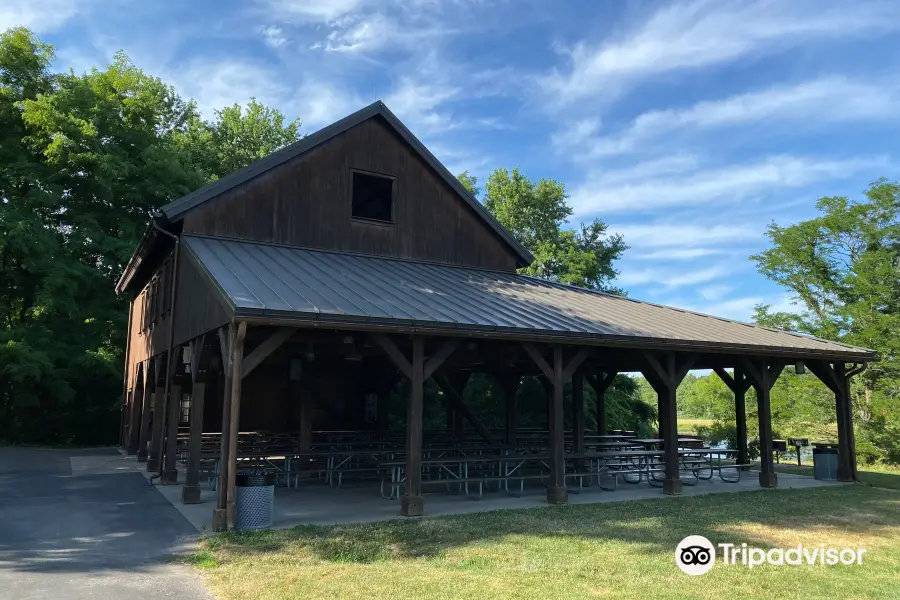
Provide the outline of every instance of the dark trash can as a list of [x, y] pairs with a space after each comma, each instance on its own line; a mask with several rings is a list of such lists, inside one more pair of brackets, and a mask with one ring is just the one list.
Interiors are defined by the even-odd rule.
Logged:
[[833, 481], [837, 480], [838, 459], [839, 453], [838, 448], [826, 447], [814, 447], [813, 452], [813, 463], [814, 479], [821, 480]]
[[238, 473], [235, 480], [236, 490], [236, 530], [251, 530], [268, 528], [272, 526], [274, 518], [274, 489], [277, 475], [270, 473], [264, 474]]

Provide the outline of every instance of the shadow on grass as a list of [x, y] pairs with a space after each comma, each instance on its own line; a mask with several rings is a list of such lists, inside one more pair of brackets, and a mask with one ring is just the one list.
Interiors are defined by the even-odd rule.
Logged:
[[[191, 560], [199, 566], [212, 567], [220, 561], [270, 553], [307, 555], [332, 563], [367, 563], [413, 558], [439, 558], [446, 552], [474, 544], [499, 543], [511, 536], [566, 538], [582, 541], [616, 541], [631, 545], [648, 554], [671, 552], [679, 541], [688, 535], [702, 535], [716, 543], [729, 527], [763, 526], [778, 529], [808, 529], [814, 526], [833, 526], [844, 532], [884, 538], [894, 537], [900, 521], [900, 496], [862, 486], [835, 486], [804, 490], [772, 490], [666, 499], [497, 511], [455, 516], [390, 521], [368, 524], [327, 526], [303, 526], [288, 530], [218, 535], [205, 541], [204, 549]], [[746, 539], [761, 547], [769, 545], [763, 540]]]
[[[860, 482], [873, 487], [900, 490], [900, 469], [886, 467], [881, 467], [886, 470], [876, 470], [863, 468], [858, 471], [858, 478]], [[809, 466], [800, 466], [784, 464], [780, 464], [775, 467], [776, 472], [798, 475], [809, 476], [813, 476], [813, 467]]]

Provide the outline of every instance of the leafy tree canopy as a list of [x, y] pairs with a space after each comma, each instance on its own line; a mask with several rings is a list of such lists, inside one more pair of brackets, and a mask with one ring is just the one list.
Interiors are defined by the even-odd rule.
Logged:
[[[621, 235], [608, 233], [607, 224], [597, 218], [588, 224], [581, 223], [577, 230], [563, 228], [574, 211], [566, 201], [567, 195], [564, 183], [551, 179], [531, 180], [518, 170], [497, 169], [488, 177], [484, 192], [484, 204], [488, 211], [505, 227], [535, 256], [534, 262], [519, 272], [576, 286], [616, 293], [624, 293], [621, 289], [614, 287], [613, 281], [617, 274], [613, 263], [628, 249]], [[458, 176], [464, 186], [475, 195], [479, 192], [477, 178], [465, 172]]]

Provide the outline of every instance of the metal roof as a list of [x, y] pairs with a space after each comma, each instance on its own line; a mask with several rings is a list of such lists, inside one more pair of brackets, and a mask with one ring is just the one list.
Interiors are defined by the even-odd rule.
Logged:
[[381, 100], [376, 102], [247, 166], [162, 207], [161, 212], [170, 222], [180, 219], [189, 210], [243, 183], [304, 153], [371, 118], [380, 117], [433, 169], [518, 256], [522, 266], [530, 264], [534, 259], [530, 252], [515, 239], [484, 207], [440, 162], [388, 108]]
[[676, 345], [712, 349], [774, 350], [797, 355], [845, 357], [860, 360], [876, 358], [871, 350], [734, 321], [561, 284], [519, 274], [275, 245], [186, 235], [183, 243], [233, 308], [236, 317], [264, 317], [338, 325], [350, 323], [430, 330], [465, 330], [523, 335], [537, 339], [570, 337], [651, 346], [666, 342]]

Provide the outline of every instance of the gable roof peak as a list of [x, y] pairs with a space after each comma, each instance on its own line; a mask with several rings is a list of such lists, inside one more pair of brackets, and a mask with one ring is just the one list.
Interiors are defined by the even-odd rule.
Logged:
[[310, 150], [365, 121], [380, 116], [457, 194], [513, 251], [519, 259], [519, 266], [526, 266], [534, 260], [533, 255], [485, 209], [483, 205], [463, 186], [393, 113], [382, 100], [377, 100], [367, 106], [247, 166], [162, 207], [160, 216], [170, 223], [181, 220], [187, 212], [205, 202]]

